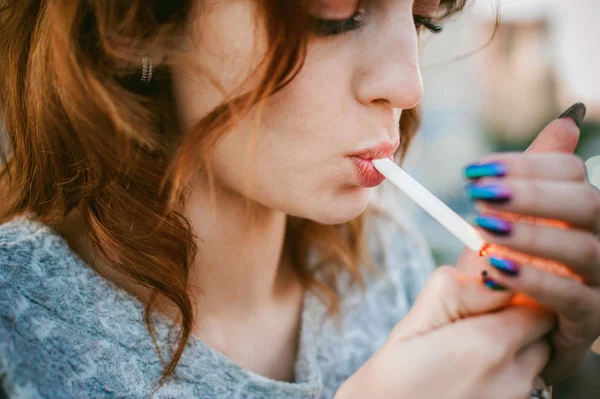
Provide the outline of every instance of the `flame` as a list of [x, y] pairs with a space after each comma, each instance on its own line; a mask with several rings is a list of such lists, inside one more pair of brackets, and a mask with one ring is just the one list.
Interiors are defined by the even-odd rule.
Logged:
[[485, 243], [480, 250], [480, 256], [486, 256], [491, 255], [512, 260], [526, 267], [533, 267], [545, 272], [552, 273], [560, 276], [572, 278], [580, 282], [583, 281], [582, 277], [573, 272], [564, 264], [554, 261], [529, 255], [506, 247]]
[[488, 243], [484, 243], [481, 248], [479, 252], [480, 257], [487, 256], [488, 252], [488, 250], [491, 246], [492, 245]]

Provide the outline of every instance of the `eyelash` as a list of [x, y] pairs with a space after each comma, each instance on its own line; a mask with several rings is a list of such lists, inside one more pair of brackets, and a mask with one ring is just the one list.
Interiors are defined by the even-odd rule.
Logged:
[[[361, 27], [363, 22], [363, 15], [358, 11], [351, 17], [344, 20], [333, 20], [315, 19], [313, 29], [316, 35], [324, 37], [338, 35]], [[417, 15], [414, 15], [414, 20], [417, 31], [419, 34], [421, 28], [425, 28], [435, 34], [439, 33], [443, 30], [443, 26], [434, 23], [432, 18], [425, 17]]]

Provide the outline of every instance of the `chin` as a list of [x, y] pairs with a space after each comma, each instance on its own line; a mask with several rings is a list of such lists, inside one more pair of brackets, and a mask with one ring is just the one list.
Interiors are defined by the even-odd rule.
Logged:
[[311, 216], [307, 218], [323, 224], [341, 224], [354, 219], [361, 215], [365, 210], [369, 202], [370, 189], [359, 187], [351, 187], [333, 197], [328, 202], [315, 205], [311, 212]]

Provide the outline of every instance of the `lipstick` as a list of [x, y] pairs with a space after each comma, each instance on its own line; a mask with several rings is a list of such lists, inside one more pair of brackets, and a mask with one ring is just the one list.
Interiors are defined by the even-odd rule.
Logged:
[[351, 155], [351, 158], [357, 170], [357, 185], [364, 187], [374, 187], [380, 184], [385, 180], [385, 176], [378, 171], [373, 164], [373, 159], [388, 159], [393, 160], [393, 155], [399, 147], [399, 142], [392, 143], [390, 142], [383, 142], [378, 145], [358, 152]]

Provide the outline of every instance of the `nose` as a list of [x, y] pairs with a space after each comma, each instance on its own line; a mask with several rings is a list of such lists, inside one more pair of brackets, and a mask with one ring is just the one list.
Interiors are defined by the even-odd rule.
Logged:
[[423, 95], [423, 86], [418, 57], [418, 41], [413, 21], [412, 10], [401, 10], [394, 12], [390, 10], [384, 14], [367, 16], [371, 18], [365, 27], [358, 64], [353, 77], [353, 91], [357, 100], [366, 105], [381, 103], [388, 103], [392, 108], [411, 109], [419, 103]]

